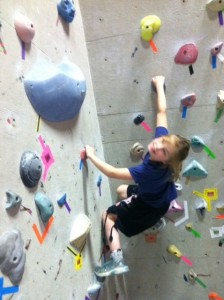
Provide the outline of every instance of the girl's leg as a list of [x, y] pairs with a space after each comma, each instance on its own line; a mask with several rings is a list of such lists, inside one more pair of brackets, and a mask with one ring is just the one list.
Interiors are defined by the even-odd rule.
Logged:
[[128, 185], [122, 184], [124, 185], [120, 185], [117, 189], [117, 192], [118, 198], [122, 200], [128, 198], [127, 193], [127, 191]]
[[103, 218], [103, 224], [105, 224], [105, 232], [107, 244], [108, 244], [111, 252], [117, 250], [117, 249], [121, 249], [119, 233], [115, 227], [114, 229], [114, 225], [117, 217], [115, 214], [108, 214], [105, 212], [104, 211]]

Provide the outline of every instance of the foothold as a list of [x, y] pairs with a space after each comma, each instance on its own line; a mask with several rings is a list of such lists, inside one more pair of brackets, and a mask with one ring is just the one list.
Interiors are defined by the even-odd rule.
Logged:
[[198, 55], [198, 50], [195, 44], [193, 43], [189, 43], [191, 44], [186, 44], [179, 49], [175, 57], [175, 63], [179, 64], [190, 65], [191, 65], [196, 62]]
[[211, 50], [211, 55], [213, 56], [217, 56], [220, 52], [222, 48], [223, 44], [223, 42], [219, 42], [221, 43], [217, 43]]
[[14, 20], [15, 29], [17, 34], [21, 40], [25, 43], [30, 43], [32, 40], [35, 34], [35, 31], [34, 26], [31, 20], [27, 17], [20, 13], [17, 13]]
[[90, 299], [98, 299], [99, 294], [101, 289], [101, 284], [98, 282], [95, 283], [90, 285], [87, 289], [88, 297], [89, 295]]
[[224, 1], [220, 0], [208, 0], [206, 6], [206, 7], [212, 11], [217, 12], [222, 11], [224, 8]]
[[138, 125], [142, 123], [145, 119], [145, 117], [143, 115], [139, 114], [136, 118], [135, 116], [134, 122], [137, 126]]
[[155, 15], [151, 15], [144, 17], [140, 22], [141, 32], [141, 36], [143, 40], [148, 41], [152, 40], [153, 36], [153, 34], [157, 32], [160, 28], [161, 26], [161, 22], [160, 18]]
[[169, 245], [167, 248], [168, 253], [172, 254], [179, 258], [183, 257], [182, 256], [182, 254], [178, 248], [174, 245]]
[[31, 151], [26, 151], [22, 154], [20, 164], [20, 176], [25, 186], [31, 188], [35, 187], [40, 179], [42, 174], [42, 164], [40, 159], [36, 154]]
[[142, 159], [144, 154], [144, 146], [140, 143], [139, 142], [135, 143], [132, 147], [131, 146], [130, 153], [133, 158], [139, 159]]
[[73, 0], [61, 0], [57, 5], [58, 13], [60, 17], [62, 17], [65, 22], [70, 23], [73, 21], [75, 14], [75, 9]]
[[216, 104], [217, 109], [223, 109], [224, 107], [224, 91], [222, 90], [220, 90], [217, 96], [217, 106]]
[[168, 212], [168, 213], [171, 212], [178, 212], [182, 211], [180, 212], [184, 211], [184, 207], [182, 205], [178, 204], [176, 200], [172, 200], [169, 207]]
[[72, 246], [80, 252], [84, 246], [88, 235], [91, 228], [91, 222], [89, 218], [83, 213], [78, 214], [75, 219], [71, 230], [70, 235], [69, 241]]
[[23, 248], [24, 244], [23, 240], [22, 240], [20, 231], [18, 230], [11, 230], [13, 231], [8, 231], [3, 233], [0, 237], [0, 267], [1, 271], [4, 275], [8, 276], [10, 280], [14, 285], [19, 283], [21, 280], [24, 272], [24, 268], [26, 259], [26, 255]]
[[6, 193], [7, 199], [6, 206], [6, 210], [9, 210], [15, 207], [19, 207], [20, 203], [21, 205], [22, 199], [18, 194], [17, 194], [11, 191], [7, 191]]
[[83, 73], [79, 67], [68, 61], [64, 61], [57, 65], [45, 60], [41, 60], [35, 64], [33, 68], [23, 81], [26, 94], [37, 114], [44, 119], [51, 122], [61, 122], [71, 120], [77, 117], [83, 103], [86, 93], [86, 82]]
[[58, 205], [61, 207], [66, 203], [66, 197], [67, 197], [65, 193], [59, 200], [57, 200]]
[[193, 160], [184, 170], [182, 176], [185, 177], [199, 177], [203, 178], [207, 177], [208, 173], [200, 163], [195, 160]]
[[202, 198], [197, 198], [195, 201], [195, 209], [199, 211], [202, 217], [203, 216], [205, 215], [205, 211], [207, 207], [207, 202]]
[[54, 208], [53, 204], [46, 195], [39, 192], [40, 193], [36, 193], [34, 200], [40, 214], [41, 220], [44, 222], [42, 223], [47, 223], [53, 214], [54, 210]]

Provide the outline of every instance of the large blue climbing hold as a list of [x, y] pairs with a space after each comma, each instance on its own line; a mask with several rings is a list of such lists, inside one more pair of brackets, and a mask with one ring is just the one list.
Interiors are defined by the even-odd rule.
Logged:
[[185, 177], [192, 177], [203, 178], [207, 177], [208, 173], [200, 163], [195, 160], [193, 160], [184, 170], [182, 176]]
[[57, 65], [43, 59], [38, 61], [28, 75], [24, 78], [24, 86], [27, 96], [38, 115], [44, 119], [51, 122], [60, 122], [74, 119], [78, 115], [86, 94], [86, 82], [83, 74], [80, 68], [74, 64], [66, 60]]
[[75, 9], [73, 0], [61, 0], [57, 5], [58, 13], [64, 20], [65, 22], [70, 23], [73, 21], [75, 14]]

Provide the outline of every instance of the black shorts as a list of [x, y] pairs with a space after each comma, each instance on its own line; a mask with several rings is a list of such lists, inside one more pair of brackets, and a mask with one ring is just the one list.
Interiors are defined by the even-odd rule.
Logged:
[[[108, 208], [107, 213], [115, 214], [117, 217], [114, 227], [119, 230], [124, 234], [129, 237], [136, 235], [151, 227], [157, 223], [160, 219], [162, 217], [165, 215], [169, 208], [169, 204], [164, 205], [164, 206], [159, 208], [151, 207], [144, 203], [140, 198], [135, 195], [133, 195], [125, 200], [121, 201], [117, 204], [113, 205]], [[133, 188], [131, 187], [127, 193]]]

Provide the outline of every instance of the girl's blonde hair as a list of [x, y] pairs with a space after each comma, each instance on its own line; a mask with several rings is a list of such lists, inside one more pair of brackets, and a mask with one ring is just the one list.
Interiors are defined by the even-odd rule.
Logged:
[[172, 156], [166, 163], [170, 168], [172, 172], [172, 180], [176, 181], [177, 180], [180, 178], [180, 173], [182, 169], [182, 163], [183, 161], [187, 156], [189, 152], [190, 146], [190, 141], [187, 139], [179, 135], [175, 135], [171, 134], [173, 135], [168, 135], [164, 136], [164, 138], [165, 140], [175, 146], [175, 150]]

